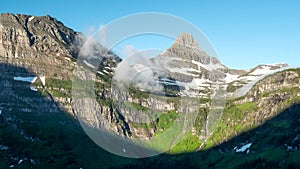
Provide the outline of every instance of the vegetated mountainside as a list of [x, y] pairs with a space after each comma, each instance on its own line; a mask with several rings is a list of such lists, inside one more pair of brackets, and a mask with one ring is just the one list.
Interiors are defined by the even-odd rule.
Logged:
[[246, 95], [240, 98], [232, 100], [228, 100], [227, 103], [226, 108], [220, 121], [219, 126], [217, 126], [214, 134], [208, 144], [210, 143], [217, 144], [225, 141], [229, 138], [235, 136], [241, 132], [258, 126], [262, 124], [267, 120], [274, 117], [280, 112], [281, 112], [294, 104], [299, 104], [300, 100], [300, 90], [299, 86], [300, 82], [299, 69], [289, 69], [284, 71], [268, 76], [262, 80], [257, 83]]
[[224, 110], [218, 124], [214, 127], [212, 135], [204, 143], [199, 140], [199, 132], [202, 128], [201, 127], [207, 118], [208, 110], [204, 108], [203, 113], [199, 113], [194, 126], [195, 132], [192, 134], [187, 136], [187, 140], [184, 140], [172, 149], [170, 153], [178, 153], [184, 151], [191, 151], [206, 149], [226, 141], [238, 135], [242, 132], [255, 128], [265, 123], [265, 121], [274, 117], [284, 110], [291, 106], [300, 102], [299, 73], [299, 69], [289, 69], [284, 71], [268, 76], [257, 83], [255, 85], [245, 96], [239, 98], [227, 100]]
[[[120, 166], [115, 168], [186, 168], [260, 168], [299, 168], [300, 146], [300, 90], [299, 86], [300, 82], [300, 69], [290, 69], [268, 76], [259, 82], [243, 97], [232, 100], [228, 100], [222, 116], [214, 132], [200, 150], [196, 151], [192, 149], [184, 154], [168, 155], [164, 155], [142, 160], [134, 164]], [[189, 138], [177, 144], [183, 146], [187, 150], [197, 144], [197, 140]]]
[[[157, 78], [157, 82], [163, 86], [163, 90], [168, 93], [167, 97], [145, 90], [141, 90], [135, 86], [129, 86], [127, 92], [116, 90], [112, 93], [111, 86], [117, 66], [121, 62], [120, 58], [97, 43], [91, 44], [88, 52], [78, 59], [80, 49], [86, 40], [81, 34], [66, 27], [60, 22], [50, 16], [40, 17], [25, 15], [1, 14], [0, 19], [0, 63], [1, 76], [0, 87], [6, 90], [1, 90], [0, 115], [1, 121], [0, 136], [1, 169], [12, 165], [16, 167], [50, 168], [66, 166], [70, 168], [103, 168], [128, 162], [128, 159], [117, 157], [110, 154], [95, 146], [82, 131], [76, 119], [78, 114], [73, 106], [72, 93], [72, 76], [74, 68], [83, 68], [96, 72], [95, 87], [96, 100], [99, 104], [95, 113], [89, 114], [82, 114], [82, 119], [90, 119], [89, 124], [93, 127], [106, 128], [123, 136], [131, 138], [150, 138], [163, 132], [175, 123], [180, 115], [189, 112], [195, 112], [197, 116], [191, 130], [185, 132], [185, 138], [172, 148], [168, 153], [173, 154], [208, 149], [230, 139], [247, 130], [257, 127], [294, 103], [299, 103], [299, 70], [288, 70], [263, 78], [268, 73], [279, 70], [286, 65], [262, 65], [249, 71], [227, 69], [217, 58], [208, 56], [205, 52], [201, 50], [192, 36], [185, 33], [179, 36], [174, 45], [161, 55], [150, 61], [154, 64], [163, 62], [156, 61], [167, 61], [167, 65], [163, 64], [161, 68], [166, 72]], [[228, 100], [223, 114], [212, 135], [207, 135], [205, 128], [208, 119], [211, 102], [210, 97], [215, 93], [214, 86], [219, 83], [232, 93], [259, 78], [263, 79], [254, 86], [244, 97]], [[156, 119], [146, 123], [141, 122], [135, 118], [137, 113], [149, 116], [157, 114]], [[183, 98], [189, 98], [188, 102], [197, 104], [196, 109], [187, 104], [180, 108], [180, 103]], [[26, 82], [29, 78], [40, 77], [34, 83]], [[289, 131], [285, 134], [291, 137], [299, 131]], [[176, 156], [167, 156], [167, 160], [176, 161]], [[107, 163], [101, 160], [101, 164], [95, 164], [98, 159], [106, 159]], [[277, 123], [281, 129], [284, 124], [290, 121]], [[132, 65], [133, 69], [139, 69], [142, 65]], [[222, 150], [226, 154], [235, 154], [231, 152]], [[116, 98], [121, 98], [121, 102], [116, 102]], [[206, 163], [218, 163], [210, 160]], [[180, 63], [180, 69], [175, 66]], [[192, 164], [198, 164], [195, 159]], [[79, 144], [88, 145], [83, 147]], [[279, 134], [278, 139], [283, 136]]]
[[122, 166], [114, 167], [119, 169], [140, 168], [150, 169], [151, 168], [160, 168], [164, 169], [171, 168], [208, 168], [248, 169], [260, 169], [258, 168], [271, 169], [275, 168], [278, 169], [294, 169], [299, 168], [300, 164], [299, 163], [299, 114], [300, 108], [299, 104], [295, 104], [278, 114], [278, 116], [268, 120], [262, 125], [249, 131], [235, 137], [226, 142], [205, 150], [183, 154], [171, 155], [161, 155], [156, 157], [140, 160], [134, 164], [127, 164]]

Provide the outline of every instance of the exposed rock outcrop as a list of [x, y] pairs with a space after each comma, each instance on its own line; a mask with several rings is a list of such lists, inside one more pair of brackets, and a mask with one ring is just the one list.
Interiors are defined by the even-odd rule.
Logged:
[[7, 63], [21, 67], [25, 67], [34, 73], [49, 76], [54, 76], [70, 78], [72, 67], [73, 69], [74, 64], [71, 60], [72, 58], [76, 58], [79, 52], [79, 47], [83, 40], [81, 34], [66, 27], [60, 22], [49, 16], [42, 16], [18, 15], [8, 14], [0, 14], [0, 62]]

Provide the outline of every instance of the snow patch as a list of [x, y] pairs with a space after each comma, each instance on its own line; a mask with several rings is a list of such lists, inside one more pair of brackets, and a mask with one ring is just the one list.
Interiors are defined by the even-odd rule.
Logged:
[[41, 76], [39, 77], [43, 85], [45, 86], [45, 76]]
[[22, 158], [20, 161], [19, 159], [18, 165], [21, 164], [24, 160]]
[[283, 71], [287, 69], [294, 68], [298, 68], [296, 67], [284, 67], [277, 69], [273, 70], [268, 73], [258, 76], [257, 76], [252, 80], [241, 88], [238, 89], [234, 92], [236, 93], [233, 93], [232, 97], [235, 98], [241, 97], [245, 95], [256, 83], [267, 76], [278, 72]]
[[178, 73], [190, 76], [197, 76], [194, 74], [190, 72], [195, 72], [200, 73], [201, 71], [191, 68], [168, 68], [169, 71], [174, 73]]
[[250, 75], [246, 75], [248, 76], [243, 76], [238, 79], [239, 80], [247, 81], [251, 81], [255, 80], [260, 76]]
[[168, 78], [161, 78], [160, 81], [162, 82], [166, 82], [175, 83], [177, 82]]
[[71, 61], [71, 59], [67, 57], [63, 58], [68, 61]]
[[224, 68], [223, 65], [218, 64], [214, 64], [210, 62], [209, 64], [203, 64], [199, 62], [192, 60], [192, 63], [198, 65], [200, 67], [202, 67], [210, 71]]
[[177, 85], [176, 81], [172, 80], [168, 78], [161, 78], [160, 80], [159, 78], [159, 83], [165, 84], [168, 85]]
[[271, 67], [269, 66], [262, 66], [262, 68], [255, 69], [254, 71], [249, 74], [252, 75], [261, 75], [273, 72], [275, 70], [271, 70]]
[[[249, 143], [245, 145], [238, 149], [236, 148], [238, 147], [234, 147], [234, 150], [237, 152], [245, 152], [247, 150], [249, 150], [250, 146], [251, 148], [252, 143]], [[246, 152], [250, 153], [248, 151]]]
[[179, 86], [175, 83], [173, 82], [162, 81], [159, 81], [159, 83], [167, 85], [175, 86]]
[[194, 78], [191, 83], [197, 84], [195, 85], [198, 86], [204, 86], [209, 87], [210, 85], [210, 83], [212, 83], [210, 80], [198, 78]]
[[238, 79], [239, 75], [235, 75], [228, 73], [226, 73], [226, 75], [225, 79], [224, 79], [226, 83], [230, 83]]
[[36, 88], [32, 87], [29, 88], [33, 91], [38, 91]]
[[28, 20], [29, 22], [33, 20], [34, 18], [34, 16], [31, 16]]
[[20, 81], [34, 83], [37, 79], [37, 77], [14, 77], [13, 79], [16, 81]]
[[99, 74], [103, 75], [105, 74], [99, 71], [96, 72]]
[[[208, 64], [203, 64], [197, 61], [193, 60], [191, 60], [192, 63], [198, 65], [198, 67], [201, 67], [210, 71], [219, 69], [223, 69], [224, 67], [223, 65], [219, 64], [215, 64], [211, 62]], [[173, 60], [181, 61], [186, 62], [190, 62], [189, 60], [185, 60], [180, 58], [170, 58]], [[197, 71], [199, 71], [198, 69]]]
[[88, 66], [92, 68], [96, 68], [91, 64], [89, 63], [85, 60], [82, 61]]
[[103, 68], [110, 70], [112, 68], [110, 67], [106, 66]]
[[104, 73], [109, 74], [110, 74], [108, 71], [104, 70], [103, 71]]

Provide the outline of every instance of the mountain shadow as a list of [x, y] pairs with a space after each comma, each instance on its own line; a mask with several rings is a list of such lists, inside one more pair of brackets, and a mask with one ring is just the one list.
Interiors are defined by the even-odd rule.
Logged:
[[[221, 144], [206, 150], [202, 150], [197, 152], [173, 155], [168, 155], [166, 154], [151, 158], [141, 159], [134, 164], [129, 164], [113, 168], [124, 169], [129, 169], [140, 168], [144, 169], [157, 168], [161, 169], [168, 168], [223, 168], [245, 169], [266, 168], [284, 168], [282, 169], [300, 168], [300, 120], [300, 104], [294, 104], [280, 113], [274, 118], [270, 119], [260, 126], [249, 131], [243, 133]], [[250, 145], [250, 148], [245, 147], [246, 144]]]
[[34, 84], [42, 82], [38, 80], [33, 84], [25, 81], [39, 76], [34, 73], [22, 67], [1, 63], [0, 66], [0, 154], [0, 169], [11, 168], [38, 168], [48, 169], [59, 168], [89, 168], [91, 169], [106, 168], [131, 162], [131, 159], [119, 157], [108, 152], [98, 146], [86, 135], [75, 116], [62, 109], [59, 103], [55, 102], [51, 94], [51, 87]]

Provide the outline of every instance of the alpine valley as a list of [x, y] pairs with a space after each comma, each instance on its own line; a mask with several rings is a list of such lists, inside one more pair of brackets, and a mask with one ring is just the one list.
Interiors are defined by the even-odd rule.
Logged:
[[[131, 62], [118, 56], [97, 42], [90, 44], [88, 52], [83, 52], [84, 44], [89, 39], [81, 33], [72, 30], [56, 19], [49, 16], [35, 16], [5, 13], [0, 15], [0, 168], [71, 168], [95, 169], [104, 168], [242, 168], [300, 168], [300, 68], [292, 68], [285, 64], [269, 64], [261, 65], [249, 70], [237, 70], [228, 68], [217, 58], [207, 54], [189, 32], [179, 34], [173, 45], [154, 58], [132, 56]], [[83, 130], [79, 121], [83, 120], [89, 127], [104, 129], [122, 137], [130, 139], [138, 138], [148, 140], [165, 132], [187, 115], [191, 115], [192, 123], [183, 129], [180, 141], [170, 137], [157, 143], [170, 150], [157, 156], [139, 159], [117, 156], [103, 149], [93, 142]], [[75, 105], [83, 105], [82, 100], [75, 96], [82, 88], [83, 79], [87, 79], [91, 75], [80, 72], [84, 68], [95, 74], [92, 82], [93, 94], [97, 103], [91, 107], [97, 111], [82, 111]]]

